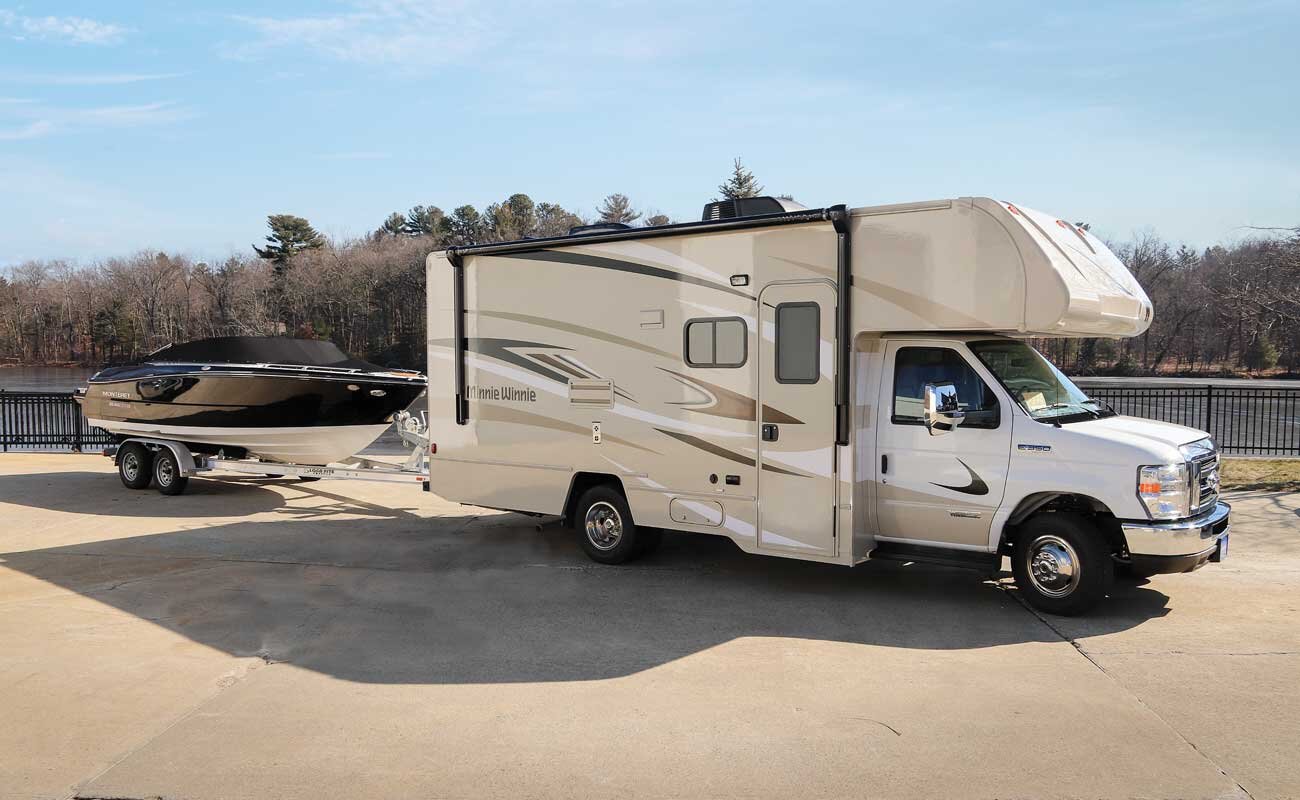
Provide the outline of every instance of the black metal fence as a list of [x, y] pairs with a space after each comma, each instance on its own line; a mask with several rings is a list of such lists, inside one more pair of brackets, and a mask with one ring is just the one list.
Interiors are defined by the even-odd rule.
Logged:
[[1300, 456], [1300, 388], [1243, 387], [1216, 385], [1109, 385], [1087, 382], [1082, 388], [1090, 397], [1110, 404], [1118, 413], [1176, 423], [1208, 431], [1224, 454], [1293, 457]]
[[110, 435], [102, 429], [88, 424], [71, 392], [11, 392], [0, 390], [0, 452], [19, 450], [82, 450], [101, 447], [113, 443]]
[[[1224, 454], [1300, 457], [1300, 388], [1241, 387], [1216, 385], [1156, 385], [1087, 383], [1082, 387], [1088, 395], [1113, 407], [1118, 413], [1176, 423], [1208, 431]], [[108, 433], [87, 423], [71, 392], [0, 392], [0, 451], [29, 450], [81, 450], [99, 448], [113, 443]]]

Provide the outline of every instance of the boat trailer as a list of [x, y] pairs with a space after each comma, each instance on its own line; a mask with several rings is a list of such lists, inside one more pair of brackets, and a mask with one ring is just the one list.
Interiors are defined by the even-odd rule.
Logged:
[[114, 459], [123, 485], [133, 489], [143, 489], [153, 484], [163, 495], [183, 494], [191, 476], [253, 475], [265, 477], [295, 477], [303, 481], [339, 479], [422, 484], [428, 490], [427, 456], [429, 443], [423, 411], [419, 418], [403, 410], [396, 415], [393, 425], [410, 452], [401, 464], [356, 455], [332, 465], [307, 465], [229, 457], [219, 452], [215, 455], [194, 453], [183, 442], [144, 436], [133, 436], [103, 449], [103, 455]]

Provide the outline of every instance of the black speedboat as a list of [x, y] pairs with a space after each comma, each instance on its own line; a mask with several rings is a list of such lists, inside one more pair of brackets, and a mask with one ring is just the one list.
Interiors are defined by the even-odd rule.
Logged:
[[152, 353], [140, 364], [105, 369], [93, 375], [78, 397], [88, 422], [121, 437], [151, 437], [183, 442], [196, 452], [251, 456], [279, 462], [322, 465], [353, 456], [380, 436], [398, 412], [408, 407], [426, 388], [426, 377], [418, 372], [388, 369], [349, 357], [330, 341], [278, 337], [218, 337], [169, 346]]

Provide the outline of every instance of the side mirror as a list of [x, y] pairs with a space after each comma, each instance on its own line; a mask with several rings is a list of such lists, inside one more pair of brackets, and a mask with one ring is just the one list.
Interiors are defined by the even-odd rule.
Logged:
[[924, 385], [924, 424], [931, 436], [937, 436], [952, 432], [964, 419], [966, 413], [960, 410], [955, 384], [950, 383], [934, 383]]

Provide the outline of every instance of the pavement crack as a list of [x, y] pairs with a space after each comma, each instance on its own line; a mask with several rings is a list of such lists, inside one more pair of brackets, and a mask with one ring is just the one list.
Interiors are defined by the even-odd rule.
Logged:
[[872, 723], [888, 730], [896, 736], [901, 738], [902, 734], [896, 729], [890, 725], [881, 721], [871, 718], [854, 716], [849, 718], [852, 719]]
[[1163, 724], [1188, 746], [1235, 786], [1242, 796], [1250, 800], [1254, 800], [1253, 795], [1238, 781], [1224, 770], [1214, 759], [1147, 703], [1135, 692], [1128, 687], [1087, 652], [1077, 640], [1064, 632], [1050, 619], [1031, 606], [1022, 597], [1019, 591], [1012, 592], [1006, 583], [998, 583], [1000, 588], [1011, 595], [1020, 605], [1062, 640], [1068, 643], [1084, 658], [1111, 681]]
[[[252, 656], [257, 661], [250, 661], [244, 656], [242, 665], [215, 680], [215, 690], [157, 731], [123, 753], [104, 768], [81, 783], [82, 787], [89, 786], [164, 736], [174, 728], [193, 717], [203, 709], [219, 698], [226, 690], [247, 680], [252, 672], [264, 666], [279, 663], [264, 648]], [[70, 796], [70, 800], [164, 800], [161, 795], [147, 795], [142, 797], [84, 794], [77, 792]]]

